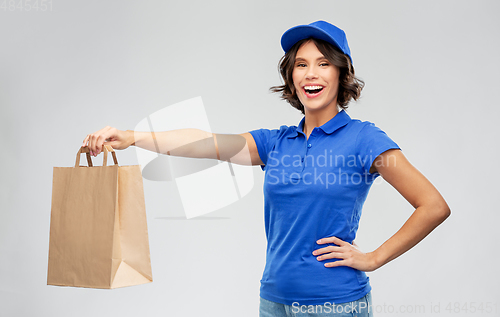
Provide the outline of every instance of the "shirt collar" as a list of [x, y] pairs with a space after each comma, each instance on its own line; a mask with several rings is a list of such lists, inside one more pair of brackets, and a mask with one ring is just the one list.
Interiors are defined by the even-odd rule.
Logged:
[[[340, 128], [346, 125], [352, 120], [345, 110], [342, 110], [326, 123], [319, 127], [324, 133], [329, 134], [333, 133]], [[298, 136], [299, 132], [303, 134], [303, 128], [305, 121], [305, 115], [301, 120], [298, 126], [295, 131], [288, 136], [288, 138], [292, 138]]]

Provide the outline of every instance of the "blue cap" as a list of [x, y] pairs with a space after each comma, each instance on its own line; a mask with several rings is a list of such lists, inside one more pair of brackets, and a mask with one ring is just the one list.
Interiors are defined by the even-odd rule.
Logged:
[[294, 44], [303, 39], [312, 38], [323, 40], [333, 45], [338, 48], [352, 60], [350, 49], [348, 45], [347, 38], [345, 32], [339, 28], [325, 21], [317, 21], [307, 25], [300, 25], [291, 28], [284, 33], [281, 39], [281, 45], [286, 54]]

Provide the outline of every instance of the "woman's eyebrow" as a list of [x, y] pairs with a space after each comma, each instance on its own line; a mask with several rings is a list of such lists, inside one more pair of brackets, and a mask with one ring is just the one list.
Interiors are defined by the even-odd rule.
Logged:
[[[301, 57], [297, 57], [295, 60], [296, 62], [299, 61], [305, 61], [307, 60]], [[316, 61], [322, 60], [327, 58], [323, 56], [321, 56], [317, 58]]]

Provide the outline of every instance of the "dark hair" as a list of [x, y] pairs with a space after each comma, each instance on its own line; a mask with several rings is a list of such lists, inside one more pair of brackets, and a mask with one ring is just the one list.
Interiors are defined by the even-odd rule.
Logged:
[[304, 107], [301, 103], [296, 93], [292, 75], [294, 70], [296, 54], [302, 44], [312, 41], [329, 62], [338, 67], [340, 72], [339, 77], [339, 84], [337, 102], [339, 107], [346, 110], [351, 99], [358, 100], [365, 83], [355, 76], [354, 68], [348, 55], [343, 54], [341, 51], [331, 44], [325, 41], [313, 38], [308, 38], [297, 42], [280, 60], [279, 67], [279, 71], [284, 81], [284, 85], [271, 87], [270, 90], [273, 92], [281, 93], [281, 99], [285, 100], [290, 103], [293, 107], [299, 110], [305, 115]]

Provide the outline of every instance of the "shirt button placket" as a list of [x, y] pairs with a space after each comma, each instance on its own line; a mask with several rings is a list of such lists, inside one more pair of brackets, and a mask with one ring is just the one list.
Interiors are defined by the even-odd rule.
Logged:
[[308, 142], [307, 137], [304, 133], [303, 135], [305, 140], [306, 147], [304, 150], [304, 147], [301, 154], [300, 152], [301, 158], [301, 162], [300, 167], [297, 168], [297, 172], [300, 173], [302, 173], [304, 171], [305, 163], [305, 157], [307, 154], [307, 146]]
[[[312, 133], [311, 134], [309, 137], [310, 138], [306, 140], [307, 147], [306, 148], [305, 155], [306, 157], [309, 153], [309, 151], [312, 146], [312, 142], [311, 142], [314, 137]], [[304, 163], [305, 157], [302, 157], [302, 171], [304, 171], [305, 165], [305, 161]]]

